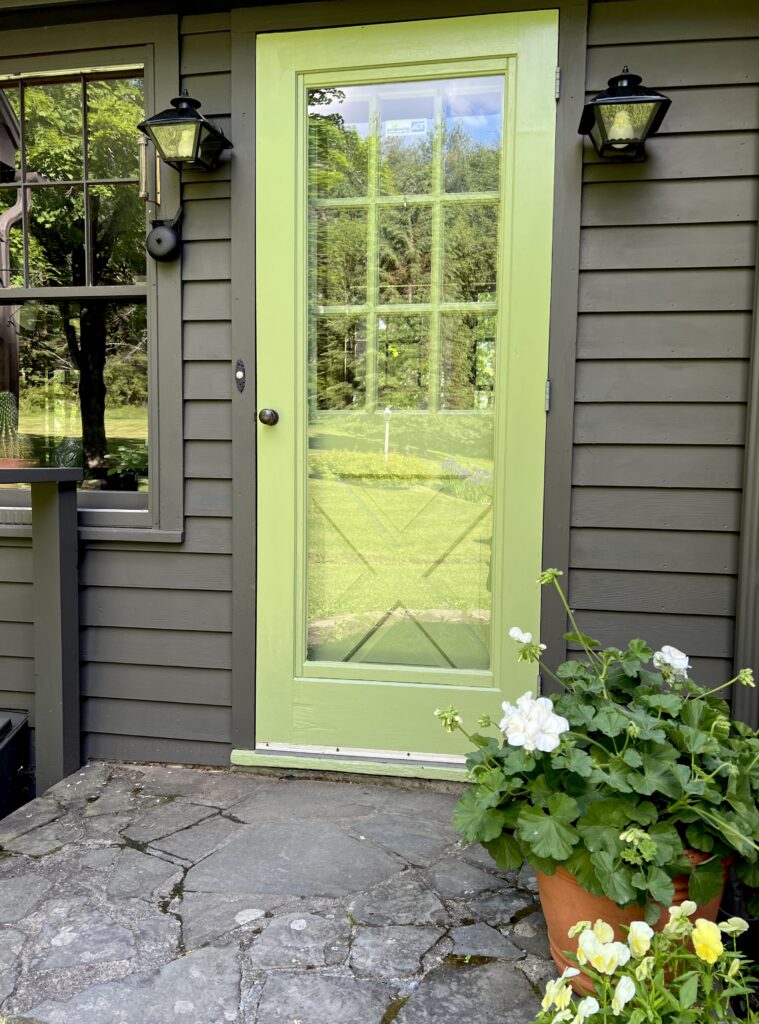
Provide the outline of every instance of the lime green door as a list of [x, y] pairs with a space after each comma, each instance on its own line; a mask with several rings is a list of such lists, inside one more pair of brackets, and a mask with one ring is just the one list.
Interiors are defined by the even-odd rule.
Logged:
[[259, 36], [257, 55], [257, 408], [277, 411], [258, 422], [259, 499], [256, 748], [431, 762], [462, 753], [461, 742], [443, 733], [432, 712], [453, 703], [471, 726], [484, 711], [497, 714], [501, 701], [536, 687], [534, 667], [516, 665], [508, 627], [536, 628], [538, 622], [550, 280], [557, 14], [546, 11]]

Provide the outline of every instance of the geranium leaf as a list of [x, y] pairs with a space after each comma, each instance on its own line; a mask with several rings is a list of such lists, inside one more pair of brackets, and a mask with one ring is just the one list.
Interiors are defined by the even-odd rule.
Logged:
[[616, 800], [602, 800], [591, 803], [587, 810], [577, 823], [577, 828], [583, 839], [585, 845], [590, 852], [605, 851], [617, 857], [622, 846], [619, 836], [629, 822], [628, 815]]
[[575, 643], [590, 648], [600, 647], [600, 642], [578, 631], [564, 633], [564, 639], [571, 643]]
[[648, 892], [654, 901], [665, 906], [670, 906], [674, 897], [674, 885], [669, 875], [659, 867], [652, 865], [645, 871], [638, 869], [632, 877], [632, 882], [637, 888]]
[[[529, 806], [522, 809], [518, 821], [518, 835], [535, 853], [538, 857], [564, 861], [571, 853], [574, 846], [579, 840], [579, 836], [575, 828], [567, 823], [554, 811], [547, 813], [542, 808]], [[555, 794], [555, 796], [574, 802], [563, 794]]]
[[520, 846], [514, 837], [503, 832], [500, 836], [483, 844], [495, 862], [498, 868], [506, 871], [517, 870], [523, 865], [523, 857]]
[[626, 728], [628, 724], [628, 718], [623, 714], [612, 707], [603, 707], [596, 714], [593, 724], [595, 729], [608, 737], [614, 737], [620, 735]]
[[724, 884], [724, 877], [722, 864], [719, 857], [714, 857], [709, 860], [696, 866], [690, 875], [689, 884], [689, 897], [696, 902], [698, 906], [703, 906], [720, 893]]
[[574, 772], [584, 778], [589, 778], [595, 765], [594, 761], [586, 751], [576, 748], [570, 748], [553, 757], [551, 762], [553, 767], [559, 770], [563, 769], [570, 772]]
[[564, 869], [574, 876], [580, 885], [586, 890], [596, 896], [602, 896], [604, 892], [598, 880], [596, 869], [592, 862], [590, 852], [582, 847], [576, 847], [571, 855], [563, 864]]
[[686, 829], [686, 838], [690, 847], [699, 851], [709, 853], [714, 849], [715, 840], [713, 834], [708, 831], [701, 823], [697, 821], [688, 825]]
[[468, 790], [456, 805], [453, 816], [453, 826], [469, 842], [483, 842], [494, 839], [501, 834], [507, 817], [502, 811], [482, 807], [479, 802], [475, 788]]
[[591, 861], [596, 869], [599, 881], [606, 895], [621, 906], [634, 902], [640, 896], [631, 883], [630, 870], [606, 851], [598, 851], [591, 854]]
[[664, 822], [658, 822], [650, 827], [648, 834], [656, 844], [657, 848], [654, 862], [660, 866], [668, 865], [677, 859], [683, 852], [682, 842], [676, 828], [671, 824]]

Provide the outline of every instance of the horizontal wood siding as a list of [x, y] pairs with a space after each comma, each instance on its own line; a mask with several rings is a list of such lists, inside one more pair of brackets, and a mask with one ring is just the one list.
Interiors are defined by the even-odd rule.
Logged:
[[584, 628], [602, 642], [619, 644], [640, 635], [657, 645], [671, 643], [689, 652], [702, 678], [715, 681], [730, 669], [733, 650], [749, 355], [759, 204], [759, 8], [745, 0], [714, 4], [706, 0], [614, 0], [590, 4], [586, 89], [592, 95], [625, 63], [649, 85], [671, 95], [672, 107], [643, 164], [613, 164], [600, 160], [585, 141], [574, 439], [570, 598]]
[[[185, 539], [181, 546], [89, 545], [82, 564], [81, 617], [84, 750], [87, 756], [228, 765], [231, 734], [231, 623], [232, 597], [230, 369], [230, 238], [229, 161], [214, 173], [188, 173], [183, 181], [183, 296]], [[231, 107], [229, 14], [183, 17], [181, 51], [182, 85], [202, 102], [202, 111], [227, 131]]]

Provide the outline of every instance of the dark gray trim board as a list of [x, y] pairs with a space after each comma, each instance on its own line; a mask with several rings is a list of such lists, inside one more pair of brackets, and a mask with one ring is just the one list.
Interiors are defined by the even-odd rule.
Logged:
[[[751, 369], [743, 485], [743, 495], [738, 582], [738, 599], [735, 648], [735, 672], [744, 666], [752, 667], [759, 677], [759, 243], [757, 247], [751, 347]], [[733, 690], [732, 705], [735, 716], [759, 729], [759, 688], [751, 689], [737, 685]]]
[[[400, 0], [391, 0], [380, 6], [365, 0], [336, 0], [233, 10], [231, 14], [232, 62], [232, 135], [235, 145], [235, 172], [232, 178], [232, 366], [239, 357], [245, 362], [248, 377], [244, 393], [233, 395], [233, 525], [234, 575], [232, 719], [233, 747], [247, 749], [254, 748], [255, 608], [255, 401], [254, 215], [255, 159], [255, 39], [258, 32], [316, 28], [550, 8], [559, 9], [559, 58], [562, 69], [561, 97], [557, 108], [554, 237], [562, 241], [554, 249], [549, 362], [549, 375], [561, 385], [554, 387], [551, 410], [547, 423], [544, 534], [544, 564], [568, 568], [575, 345], [577, 314], [582, 146], [576, 130], [584, 100], [587, 0], [512, 0], [477, 0], [441, 0], [437, 5], [425, 0], [411, 7]], [[547, 597], [540, 634], [549, 645], [553, 663], [563, 659], [565, 622], [556, 602]]]

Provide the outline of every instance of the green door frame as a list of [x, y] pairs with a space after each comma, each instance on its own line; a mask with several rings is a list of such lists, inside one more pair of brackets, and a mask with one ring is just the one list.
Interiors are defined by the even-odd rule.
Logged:
[[[256, 590], [255, 389], [255, 300], [253, 295], [255, 212], [250, 199], [255, 187], [254, 153], [255, 149], [255, 41], [259, 32], [410, 20], [408, 7], [399, 0], [389, 0], [380, 10], [368, 0], [348, 4], [343, 0], [232, 11], [232, 134], [235, 139], [236, 165], [232, 183], [232, 217], [237, 229], [232, 241], [232, 359], [243, 359], [248, 370], [248, 387], [234, 398], [232, 411], [234, 492], [233, 548], [235, 554], [233, 630], [232, 727], [233, 748], [250, 750], [253, 744], [255, 715], [255, 630]], [[460, 0], [421, 1], [414, 9], [414, 19], [553, 8], [559, 10], [559, 63], [561, 70], [561, 93], [557, 108], [554, 204], [554, 235], [563, 241], [553, 252], [549, 376], [554, 382], [550, 415], [547, 419], [543, 541], [545, 563], [568, 569], [569, 517], [578, 270], [582, 147], [575, 130], [583, 104], [588, 3], [559, 0], [550, 5], [532, 0], [512, 3], [487, 1], [464, 3]], [[562, 660], [564, 623], [550, 603], [542, 612], [541, 636], [548, 641], [555, 662]], [[322, 768], [375, 772], [376, 765], [320, 764]], [[294, 767], [313, 767], [293, 758]]]

